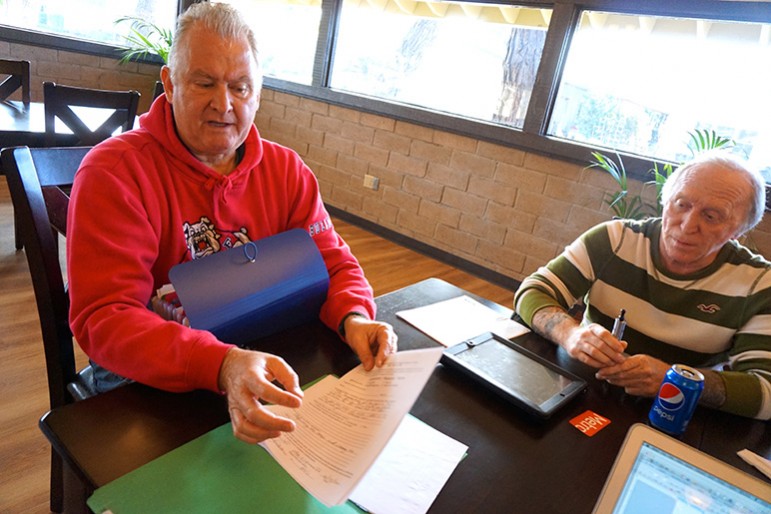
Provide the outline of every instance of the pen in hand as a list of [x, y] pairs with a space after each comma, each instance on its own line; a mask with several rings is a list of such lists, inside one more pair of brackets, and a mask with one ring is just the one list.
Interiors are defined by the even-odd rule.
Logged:
[[615, 319], [614, 324], [612, 331], [612, 334], [616, 339], [621, 340], [626, 326], [625, 315], [625, 309], [621, 309], [619, 316]]
[[[614, 321], [614, 325], [611, 333], [614, 337], [620, 341], [624, 335], [624, 331], [627, 325], [625, 318], [626, 309], [621, 309], [618, 317]], [[622, 355], [624, 359], [628, 358], [630, 356], [625, 352], [623, 352]]]

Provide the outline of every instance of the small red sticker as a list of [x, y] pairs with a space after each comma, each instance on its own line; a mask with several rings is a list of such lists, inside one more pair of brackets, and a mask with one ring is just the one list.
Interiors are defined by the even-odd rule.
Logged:
[[611, 423], [609, 419], [599, 415], [590, 410], [588, 410], [570, 420], [571, 424], [585, 435], [591, 437]]

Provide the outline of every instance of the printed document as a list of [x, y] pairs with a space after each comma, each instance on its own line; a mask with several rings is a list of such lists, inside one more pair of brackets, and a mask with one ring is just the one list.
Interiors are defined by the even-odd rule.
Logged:
[[421, 307], [397, 312], [397, 316], [438, 342], [449, 347], [475, 337], [486, 332], [492, 332], [506, 339], [511, 339], [530, 331], [527, 327], [511, 319], [513, 311], [509, 309], [499, 312], [484, 305], [468, 296], [464, 295], [452, 299], [438, 302]]
[[367, 372], [359, 365], [340, 379], [328, 376], [305, 391], [302, 405], [298, 410], [275, 405], [269, 407], [274, 413], [295, 420], [296, 430], [261, 443], [292, 477], [311, 494], [328, 507], [346, 502], [353, 490], [378, 457], [416, 400], [441, 357], [443, 347], [397, 352], [389, 357], [383, 366]]
[[384, 450], [350, 496], [350, 500], [368, 512], [374, 514], [425, 514], [428, 510], [451, 475], [468, 450], [468, 446], [448, 436], [408, 414], [404, 419]]

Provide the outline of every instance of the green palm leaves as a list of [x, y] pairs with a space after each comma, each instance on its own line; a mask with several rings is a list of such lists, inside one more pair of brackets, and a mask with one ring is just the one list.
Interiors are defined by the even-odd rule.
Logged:
[[149, 54], [153, 54], [157, 55], [166, 63], [168, 59], [168, 55], [172, 42], [172, 34], [171, 30], [160, 27], [155, 24], [134, 16], [125, 16], [115, 21], [115, 24], [126, 23], [131, 23], [130, 33], [124, 37], [128, 43], [129, 48], [124, 51], [120, 62], [124, 63], [134, 59], [144, 58]]

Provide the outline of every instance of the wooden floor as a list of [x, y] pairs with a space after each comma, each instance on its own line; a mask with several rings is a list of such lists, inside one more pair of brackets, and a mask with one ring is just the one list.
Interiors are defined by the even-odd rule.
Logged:
[[[15, 251], [14, 244], [11, 202], [5, 180], [0, 178], [0, 513], [35, 513], [48, 512], [48, 489], [50, 446], [37, 427], [38, 418], [47, 410], [47, 393], [43, 355], [36, 308], [24, 253]], [[352, 225], [335, 220], [336, 227], [359, 259], [377, 296], [429, 277], [438, 277], [502, 305], [511, 306], [512, 292], [390, 242]], [[78, 357], [80, 364], [86, 360], [80, 352]]]

